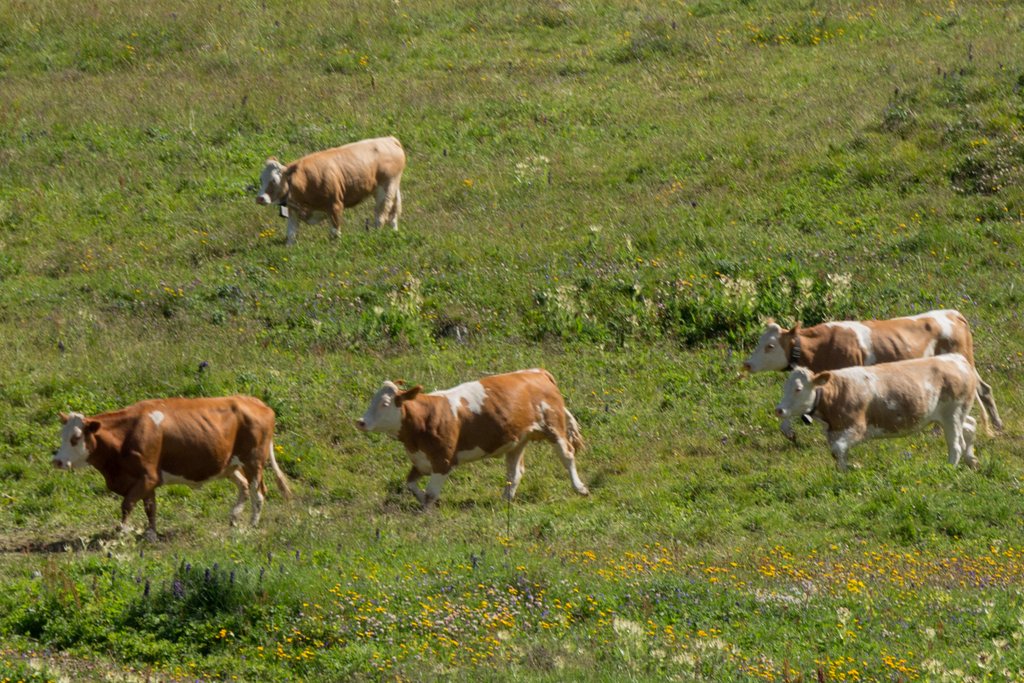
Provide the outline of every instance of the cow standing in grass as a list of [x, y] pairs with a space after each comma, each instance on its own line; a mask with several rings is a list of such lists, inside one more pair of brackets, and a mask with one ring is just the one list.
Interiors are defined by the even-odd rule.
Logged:
[[273, 444], [275, 412], [259, 400], [248, 396], [232, 396], [219, 398], [175, 398], [146, 400], [120, 410], [87, 417], [79, 413], [60, 414], [62, 423], [61, 444], [53, 459], [53, 465], [64, 470], [91, 464], [104, 476], [108, 489], [123, 496], [121, 528], [126, 528], [128, 517], [137, 502], [143, 500], [148, 520], [146, 539], [157, 540], [155, 488], [163, 484], [185, 484], [195, 487], [214, 478], [230, 478], [238, 488], [238, 497], [231, 511], [231, 524], [236, 525], [248, 496], [252, 507], [251, 524], [258, 525], [266, 490], [263, 478], [263, 467], [269, 462], [280, 490], [286, 498], [290, 497], [289, 486], [275, 459]]
[[405, 152], [400, 142], [393, 136], [364, 140], [307, 155], [287, 165], [281, 164], [275, 157], [268, 158], [260, 177], [260, 190], [256, 200], [260, 205], [277, 204], [287, 207], [287, 244], [292, 245], [296, 240], [299, 219], [307, 223], [316, 223], [327, 217], [332, 222], [331, 237], [339, 237], [343, 208], [353, 207], [372, 194], [376, 196], [375, 223], [378, 228], [386, 222], [397, 231], [402, 204], [400, 184], [406, 161]]
[[[882, 320], [829, 322], [802, 329], [799, 324], [787, 331], [771, 320], [763, 333], [754, 352], [744, 363], [744, 369], [749, 372], [792, 370], [797, 367], [805, 367], [815, 372], [919, 358], [925, 358], [948, 353], [960, 353], [974, 367], [972, 332], [966, 318], [956, 310], [936, 310], [913, 316]], [[977, 390], [987, 428], [989, 419], [1000, 432], [1003, 426], [996, 407], [991, 387], [977, 376]], [[794, 441], [796, 436], [787, 417], [780, 426], [784, 435]]]
[[[426, 510], [438, 501], [442, 486], [457, 465], [488, 457], [505, 456], [507, 471], [506, 500], [512, 500], [525, 470], [524, 450], [531, 441], [546, 440], [552, 444], [569, 474], [573, 488], [582, 496], [590, 493], [577, 474], [574, 455], [584, 446], [578, 423], [568, 410], [551, 374], [540, 368], [487, 377], [443, 391], [424, 394], [420, 385], [403, 391], [396, 382], [385, 382], [373, 398], [365, 415], [355, 423], [361, 431], [386, 433], [402, 442], [412, 461], [412, 467], [407, 477], [407, 487]], [[418, 483], [425, 475], [430, 477], [424, 494]]]
[[976, 469], [978, 464], [973, 448], [977, 422], [969, 414], [977, 392], [977, 375], [972, 364], [961, 354], [945, 354], [933, 357], [815, 373], [806, 368], [794, 369], [786, 380], [782, 399], [776, 407], [776, 415], [784, 420], [797, 416], [823, 423], [831, 451], [840, 470], [846, 470], [848, 449], [870, 438], [899, 436], [919, 431], [930, 423], [940, 423], [947, 442], [949, 463], [956, 466], [962, 457], [970, 468]]

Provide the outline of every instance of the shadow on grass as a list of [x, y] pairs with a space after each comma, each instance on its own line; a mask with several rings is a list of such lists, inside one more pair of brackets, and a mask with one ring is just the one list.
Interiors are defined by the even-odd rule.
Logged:
[[[0, 545], [0, 554], [47, 554], [109, 550], [113, 547], [130, 543], [146, 543], [144, 535], [134, 531], [126, 533], [110, 530], [87, 536], [70, 537], [56, 540], [38, 540], [14, 541]], [[177, 532], [160, 532], [158, 543], [173, 541], [181, 534]]]

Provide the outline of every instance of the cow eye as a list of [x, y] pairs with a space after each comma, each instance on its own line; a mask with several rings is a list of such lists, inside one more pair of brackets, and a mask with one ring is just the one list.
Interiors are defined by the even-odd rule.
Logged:
[[70, 445], [73, 446], [77, 446], [82, 437], [74, 436], [70, 438]]

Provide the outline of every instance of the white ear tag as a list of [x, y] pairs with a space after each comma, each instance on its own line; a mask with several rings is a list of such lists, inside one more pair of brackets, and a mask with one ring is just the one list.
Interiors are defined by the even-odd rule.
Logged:
[[289, 214], [288, 207], [282, 203], [279, 207], [279, 216], [284, 218], [288, 218]]

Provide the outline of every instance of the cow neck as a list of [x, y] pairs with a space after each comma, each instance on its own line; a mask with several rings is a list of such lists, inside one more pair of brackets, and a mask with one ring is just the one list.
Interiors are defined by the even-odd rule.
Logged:
[[103, 471], [103, 464], [109, 460], [113, 454], [119, 450], [120, 444], [116, 444], [110, 443], [110, 436], [103, 427], [90, 437], [93, 442], [93, 447], [86, 461], [97, 469]]
[[823, 390], [821, 387], [817, 387], [814, 392], [814, 399], [811, 408], [801, 416], [802, 420], [807, 424], [811, 424], [816, 416], [817, 418], [828, 424], [828, 422], [823, 415], [818, 415], [817, 412], [822, 398]]
[[791, 371], [800, 365], [800, 362], [803, 355], [803, 350], [800, 338], [800, 329], [795, 329], [792, 336], [793, 338], [793, 342], [789, 352], [788, 363], [786, 370]]

